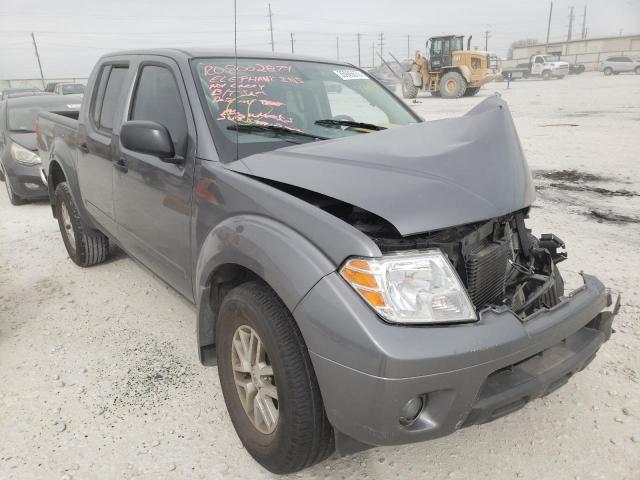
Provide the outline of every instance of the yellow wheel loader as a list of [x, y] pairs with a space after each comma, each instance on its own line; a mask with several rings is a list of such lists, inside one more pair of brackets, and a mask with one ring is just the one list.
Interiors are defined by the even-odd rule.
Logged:
[[434, 96], [440, 96], [444, 98], [456, 98], [475, 95], [484, 84], [500, 78], [501, 74], [498, 64], [498, 59], [496, 55], [485, 51], [470, 50], [471, 37], [468, 38], [467, 49], [463, 50], [464, 36], [449, 36], [431, 37], [427, 43], [428, 58], [423, 57], [418, 50], [410, 70], [405, 73], [402, 80], [402, 89], [403, 97], [408, 99], [415, 98], [419, 91], [428, 91]]

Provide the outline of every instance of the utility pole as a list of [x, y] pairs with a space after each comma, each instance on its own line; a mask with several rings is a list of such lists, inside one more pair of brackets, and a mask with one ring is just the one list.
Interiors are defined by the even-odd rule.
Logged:
[[358, 65], [360, 68], [361, 64], [361, 35], [359, 32], [357, 35], [357, 40], [358, 58]]
[[273, 31], [272, 14], [271, 5], [270, 3], [268, 4], [269, 18], [270, 34], [271, 40], [271, 44], [272, 52], [275, 52], [274, 40]]
[[39, 67], [40, 75], [42, 83], [43, 88], [45, 88], [45, 83], [44, 79], [43, 72], [39, 55], [39, 53], [37, 45], [34, 34], [35, 33], [31, 32], [31, 35], [34, 47], [38, 65]]
[[294, 33], [292, 32], [290, 33], [291, 45], [291, 53], [293, 54], [295, 53], [294, 48]]
[[568, 8], [570, 8], [569, 21], [567, 38], [567, 42], [572, 40], [572, 29], [574, 18], [574, 7], [572, 6]]
[[337, 59], [339, 62], [340, 58], [340, 53], [339, 42], [339, 38], [337, 35], [336, 38]]
[[587, 10], [587, 6], [585, 4], [584, 8], [583, 15], [581, 38], [583, 39], [586, 39], [586, 20]]
[[380, 55], [383, 55], [384, 39], [384, 33], [380, 33], [380, 45], [379, 43], [380, 49]]
[[550, 7], [549, 14], [547, 31], [545, 49], [545, 53], [548, 53], [550, 30], [552, 16], [553, 6], [553, 2], [550, 2]]
[[407, 59], [411, 58], [410, 47], [410, 35], [407, 35]]
[[485, 33], [485, 51], [488, 51], [488, 40], [490, 37], [490, 31], [487, 30], [483, 33]]

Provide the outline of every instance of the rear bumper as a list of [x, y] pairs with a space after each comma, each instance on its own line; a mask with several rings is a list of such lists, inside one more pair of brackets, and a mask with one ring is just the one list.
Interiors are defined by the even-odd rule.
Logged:
[[[376, 445], [391, 445], [421, 441], [447, 435], [462, 427], [489, 421], [518, 409], [531, 400], [549, 393], [563, 384], [591, 361], [600, 347], [610, 336], [612, 319], [618, 308], [604, 287], [595, 277], [584, 275], [585, 286], [552, 309], [539, 312], [523, 322], [509, 311], [484, 310], [475, 324], [438, 327], [403, 327], [386, 325], [371, 313], [339, 277], [330, 275], [317, 284], [294, 312], [309, 347], [328, 416], [337, 432], [338, 448], [344, 453]], [[402, 408], [408, 400], [417, 396], [424, 398], [425, 408], [410, 426], [402, 426], [399, 421]], [[324, 312], [324, 322], [311, 311], [317, 308]], [[335, 299], [329, 309], [327, 301], [332, 295]], [[335, 332], [341, 323], [344, 332]]]

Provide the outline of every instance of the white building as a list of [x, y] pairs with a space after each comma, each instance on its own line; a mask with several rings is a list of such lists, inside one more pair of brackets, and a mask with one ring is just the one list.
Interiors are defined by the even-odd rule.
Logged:
[[596, 70], [600, 61], [614, 55], [631, 54], [640, 55], [640, 34], [622, 36], [594, 38], [549, 43], [547, 47], [545, 43], [513, 48], [513, 59], [528, 60], [531, 55], [542, 53], [547, 53], [560, 56], [561, 60], [571, 63], [584, 64], [587, 70]]

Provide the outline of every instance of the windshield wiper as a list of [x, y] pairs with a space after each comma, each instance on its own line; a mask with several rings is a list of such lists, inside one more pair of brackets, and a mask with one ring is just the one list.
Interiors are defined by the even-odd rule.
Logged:
[[356, 128], [362, 128], [364, 129], [378, 131], [388, 129], [385, 127], [368, 123], [345, 120], [325, 119], [321, 119], [314, 122], [316, 125], [327, 126], [329, 127], [334, 126], [344, 126]]
[[35, 131], [34, 130], [24, 129], [10, 129], [10, 132], [15, 133], [35, 133]]
[[228, 126], [227, 129], [245, 133], [272, 133], [276, 135], [287, 135], [311, 138], [315, 140], [325, 140], [329, 138], [295, 130], [285, 127], [273, 125], [243, 124], [234, 124]]

